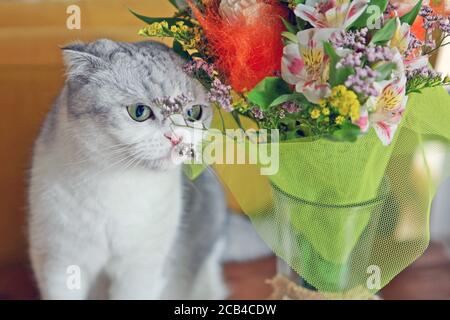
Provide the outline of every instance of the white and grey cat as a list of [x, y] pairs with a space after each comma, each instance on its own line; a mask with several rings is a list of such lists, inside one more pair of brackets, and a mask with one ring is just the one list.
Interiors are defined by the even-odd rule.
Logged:
[[[113, 299], [149, 299], [172, 298], [220, 299], [225, 297], [217, 249], [226, 209], [222, 191], [207, 172], [195, 185], [183, 182], [181, 165], [173, 163], [174, 152], [180, 142], [196, 145], [199, 135], [192, 135], [191, 127], [208, 126], [212, 116], [205, 91], [201, 84], [182, 73], [182, 60], [165, 46], [154, 42], [120, 43], [107, 40], [99, 40], [89, 44], [75, 44], [62, 49], [68, 74], [65, 86], [48, 116], [35, 145], [29, 194], [30, 210], [29, 229], [31, 261], [41, 294], [44, 299], [85, 299], [98, 296], [98, 288], [108, 289], [107, 297]], [[164, 115], [156, 101], [169, 98], [175, 99], [183, 94], [191, 97], [183, 106], [183, 113], [170, 116]], [[75, 271], [80, 271], [81, 286], [73, 285]]]

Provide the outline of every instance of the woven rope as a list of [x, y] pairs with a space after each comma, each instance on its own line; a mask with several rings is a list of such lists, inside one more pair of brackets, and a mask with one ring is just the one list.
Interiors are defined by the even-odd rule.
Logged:
[[378, 300], [381, 299], [377, 296], [370, 295], [364, 288], [356, 288], [344, 293], [334, 293], [313, 291], [300, 286], [283, 276], [277, 275], [275, 278], [265, 281], [273, 287], [273, 294], [267, 299], [272, 300]]

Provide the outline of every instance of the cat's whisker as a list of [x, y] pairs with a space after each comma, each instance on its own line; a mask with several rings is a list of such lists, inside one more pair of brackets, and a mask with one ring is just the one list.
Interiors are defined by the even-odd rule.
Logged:
[[98, 177], [103, 173], [104, 173], [118, 165], [125, 162], [132, 158], [132, 155], [129, 155], [124, 157], [110, 165], [106, 167], [101, 170], [97, 171], [95, 174], [91, 175], [86, 179], [81, 179], [83, 180], [79, 181], [77, 185], [80, 186], [89, 182]]
[[[110, 148], [106, 148], [102, 150], [98, 150], [95, 152], [102, 154], [101, 157], [105, 160], [109, 157], [120, 153], [126, 151], [132, 147], [139, 144], [141, 142], [137, 142], [137, 143], [124, 144], [116, 145], [114, 149]], [[87, 157], [78, 161], [70, 162], [67, 163], [63, 166], [68, 166], [82, 164], [91, 160], [95, 157], [93, 156], [89, 157]]]
[[[94, 159], [95, 159], [96, 158], [94, 156], [86, 157], [77, 161], [69, 162], [66, 163], [62, 166], [67, 167], [74, 166], [83, 164], [93, 160]], [[107, 158], [118, 154], [120, 155], [126, 151], [127, 149], [127, 147], [123, 147], [122, 149], [118, 149], [113, 151], [114, 152], [107, 153], [109, 154], [105, 153], [102, 156], [101, 154], [101, 159], [106, 160], [107, 160]]]

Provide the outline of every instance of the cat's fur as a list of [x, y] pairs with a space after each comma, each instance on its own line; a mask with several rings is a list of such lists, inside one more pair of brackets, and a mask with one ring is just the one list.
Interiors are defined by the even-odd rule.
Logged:
[[[152, 107], [154, 99], [190, 93], [196, 104], [208, 105], [206, 93], [201, 84], [182, 73], [182, 60], [163, 45], [151, 42], [119, 43], [108, 40], [100, 40], [89, 44], [77, 44], [64, 48], [63, 52], [67, 70], [67, 82], [46, 120], [35, 145], [29, 193], [30, 210], [29, 231], [31, 260], [41, 294], [44, 299], [85, 299], [91, 296], [101, 279], [107, 279], [108, 297], [112, 299], [207, 298], [224, 298], [225, 291], [221, 285], [220, 273], [217, 254], [212, 255], [213, 247], [218, 245], [219, 227], [224, 218], [219, 212], [225, 212], [224, 200], [215, 201], [206, 211], [196, 207], [197, 215], [203, 214], [205, 218], [193, 221], [188, 212], [183, 216], [183, 190], [181, 166], [174, 164], [169, 156], [173, 146], [164, 134], [170, 131], [191, 140], [186, 128], [173, 126], [154, 109], [156, 119], [140, 123], [131, 119], [126, 110], [127, 105], [139, 102]], [[217, 185], [211, 188], [211, 176], [202, 178], [210, 181], [210, 187], [191, 187], [196, 198], [185, 197], [185, 207], [200, 206], [208, 194], [221, 198]], [[77, 288], [75, 279], [77, 268], [81, 271], [81, 288]], [[205, 124], [210, 121], [211, 114], [205, 112]], [[175, 124], [182, 121], [174, 117]]]

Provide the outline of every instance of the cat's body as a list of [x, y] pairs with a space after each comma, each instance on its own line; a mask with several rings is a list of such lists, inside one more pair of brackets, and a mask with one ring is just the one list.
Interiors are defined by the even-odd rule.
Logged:
[[[170, 121], [162, 116], [154, 105], [155, 98], [174, 97], [186, 93], [193, 95], [190, 104], [207, 105], [206, 94], [201, 85], [182, 73], [180, 60], [164, 46], [154, 43], [123, 44], [102, 39], [89, 45], [76, 45], [65, 49], [65, 58], [68, 69], [68, 80], [47, 119], [35, 146], [29, 194], [30, 206], [29, 230], [31, 259], [42, 297], [46, 299], [85, 299], [92, 296], [101, 279], [108, 278], [108, 299], [223, 298], [225, 293], [220, 284], [219, 262], [211, 254], [218, 238], [217, 225], [223, 221], [223, 216], [212, 217], [213, 234], [203, 234], [206, 244], [201, 259], [191, 260], [198, 248], [183, 248], [181, 241], [187, 241], [182, 229], [201, 234], [197, 228], [210, 228], [183, 216], [183, 187], [181, 166], [172, 163], [171, 155], [177, 144], [173, 139], [174, 135], [188, 140], [186, 128], [171, 126], [182, 120], [175, 118]], [[142, 120], [142, 106], [151, 107], [151, 117], [142, 122], [134, 121], [127, 112], [135, 112], [134, 118]], [[219, 208], [211, 214], [225, 211], [225, 203], [218, 203]], [[203, 123], [208, 123], [210, 115], [205, 108]], [[196, 282], [201, 283], [205, 291], [194, 289]], [[126, 108], [139, 105], [139, 112]], [[210, 269], [204, 272], [206, 279], [200, 279], [205, 268]], [[207, 288], [206, 282], [211, 281], [213, 287]], [[194, 145], [199, 141], [188, 141]]]

